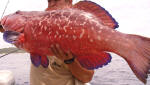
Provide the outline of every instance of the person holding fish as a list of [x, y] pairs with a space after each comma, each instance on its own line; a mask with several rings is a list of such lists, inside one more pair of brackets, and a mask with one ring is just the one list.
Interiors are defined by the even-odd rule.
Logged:
[[[93, 70], [88, 70], [82, 67], [75, 57], [72, 53], [68, 51], [67, 53], [63, 52], [60, 47], [56, 44], [53, 45], [55, 46], [51, 48], [51, 49], [55, 55], [56, 56], [48, 56], [49, 58], [49, 67], [46, 69], [40, 66], [38, 68], [33, 65], [31, 65], [30, 80], [31, 85], [85, 85], [85, 83], [88, 83], [92, 79], [94, 72]], [[59, 9], [63, 9], [67, 7], [71, 7], [72, 5], [72, 0], [48, 0], [48, 8], [45, 10], [47, 11]], [[63, 62], [64, 61], [66, 62]]]
[[[57, 44], [56, 44], [50, 49], [53, 50], [53, 53], [56, 54], [56, 57], [52, 56], [49, 56], [50, 63], [49, 66], [51, 66], [52, 69], [47, 69], [49, 71], [44, 73], [46, 74], [47, 72], [47, 76], [49, 76], [50, 77], [45, 77], [43, 74], [39, 75], [39, 73], [43, 73], [44, 74], [43, 70], [47, 70], [44, 68], [37, 68], [32, 65], [31, 68], [31, 75], [30, 82], [31, 80], [31, 85], [39, 85], [37, 84], [44, 81], [46, 82], [43, 82], [47, 85], [79, 85], [84, 85], [84, 84], [89, 82], [92, 79], [94, 72], [93, 70], [88, 70], [82, 67], [76, 59], [74, 55], [73, 56], [71, 52], [65, 53], [63, 52]], [[63, 9], [67, 7], [71, 7], [72, 5], [72, 0], [48, 0], [48, 8], [45, 10], [47, 11], [59, 9]], [[66, 61], [65, 63], [61, 61]], [[39, 81], [36, 83], [34, 82]], [[44, 79], [41, 78], [44, 77]], [[48, 81], [45, 81], [46, 79]], [[40, 71], [42, 72], [39, 72]]]
[[[26, 51], [30, 53], [31, 61], [32, 62], [31, 69], [31, 85], [83, 85], [91, 80], [93, 76], [94, 72], [93, 70], [104, 66], [111, 62], [112, 56], [107, 52], [113, 52], [123, 57], [127, 62], [136, 76], [141, 81], [146, 84], [150, 68], [150, 39], [142, 36], [122, 33], [114, 29], [118, 27], [118, 24], [106, 10], [97, 4], [93, 2], [89, 1], [81, 1], [74, 5], [70, 1], [64, 0], [49, 0], [50, 4], [46, 11], [31, 11], [33, 12], [17, 11], [17, 12], [4, 17], [1, 22], [1, 23], [5, 30], [3, 36], [4, 40], [9, 43], [13, 44], [17, 47]], [[60, 3], [64, 6], [61, 6], [57, 3]]]

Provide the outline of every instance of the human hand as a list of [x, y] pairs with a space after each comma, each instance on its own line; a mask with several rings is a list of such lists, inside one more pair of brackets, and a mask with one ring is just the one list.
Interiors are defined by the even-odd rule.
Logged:
[[52, 45], [51, 48], [52, 53], [58, 58], [62, 60], [63, 61], [70, 60], [75, 58], [71, 52], [70, 51], [64, 52], [57, 43], [56, 45]]
[[[60, 48], [58, 44], [54, 45], [52, 45], [51, 48], [51, 50], [57, 58], [61, 59], [62, 61], [69, 60], [68, 64], [67, 62], [66, 64], [68, 67], [73, 76], [79, 80], [86, 83], [90, 81], [91, 81], [92, 77], [93, 77], [94, 71], [92, 70], [88, 70], [82, 67], [78, 61], [71, 52], [71, 51], [66, 52], [66, 53]], [[70, 61], [70, 60], [74, 59], [75, 59], [73, 63], [71, 62]]]

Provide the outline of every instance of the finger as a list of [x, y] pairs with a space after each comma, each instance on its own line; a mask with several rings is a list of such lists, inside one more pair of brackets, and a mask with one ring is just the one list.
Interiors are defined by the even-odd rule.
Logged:
[[51, 49], [52, 53], [56, 56], [60, 56], [59, 55], [54, 45], [51, 45]]
[[73, 58], [74, 57], [71, 51], [68, 51], [67, 54], [68, 54], [68, 58]]
[[56, 44], [56, 48], [60, 55], [63, 56], [68, 56], [68, 54], [63, 51], [58, 44]]

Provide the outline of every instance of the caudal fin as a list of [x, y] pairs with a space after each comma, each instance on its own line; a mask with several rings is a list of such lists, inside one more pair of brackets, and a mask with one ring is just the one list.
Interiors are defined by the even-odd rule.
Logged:
[[148, 38], [136, 35], [128, 35], [128, 37], [131, 41], [131, 43], [132, 43], [130, 48], [128, 52], [125, 52], [126, 54], [121, 55], [125, 58], [132, 70], [139, 80], [140, 80], [144, 83], [146, 84], [147, 82], [148, 75], [150, 72], [149, 73], [150, 67], [150, 38]]

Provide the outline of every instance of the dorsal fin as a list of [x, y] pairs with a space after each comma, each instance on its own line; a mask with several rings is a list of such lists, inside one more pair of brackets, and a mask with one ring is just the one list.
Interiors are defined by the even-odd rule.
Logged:
[[116, 21], [104, 8], [97, 4], [93, 2], [89, 1], [81, 1], [79, 2], [72, 7], [75, 8], [86, 11], [87, 12], [89, 12], [93, 14], [99, 18], [105, 26], [109, 26], [109, 27], [114, 29], [117, 28], [118, 28], [118, 23]]

